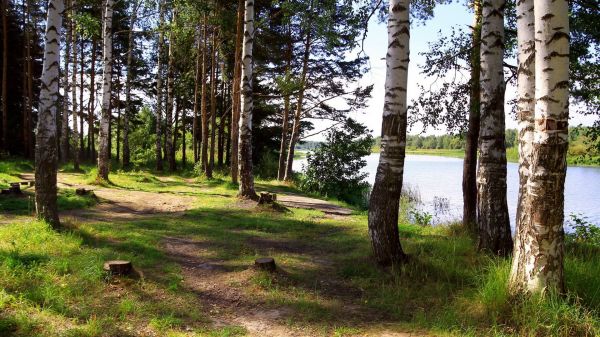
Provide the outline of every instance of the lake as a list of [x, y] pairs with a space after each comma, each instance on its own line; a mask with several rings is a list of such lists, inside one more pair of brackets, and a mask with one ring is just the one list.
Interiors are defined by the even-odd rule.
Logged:
[[[421, 201], [420, 209], [434, 215], [433, 223], [462, 219], [462, 178], [463, 160], [456, 158], [422, 155], [407, 155], [405, 163], [404, 183], [406, 187], [419, 192]], [[568, 167], [565, 188], [565, 220], [569, 220], [570, 213], [583, 214], [591, 223], [600, 224], [600, 168], [592, 167]], [[514, 226], [518, 194], [518, 163], [508, 163], [507, 172], [507, 198], [512, 228]], [[372, 185], [374, 181], [379, 158], [379, 153], [366, 156], [367, 166], [363, 169], [368, 175], [367, 181]], [[301, 171], [306, 162], [305, 158], [295, 160], [293, 167], [295, 171]], [[443, 210], [439, 208], [440, 203], [444, 205]]]

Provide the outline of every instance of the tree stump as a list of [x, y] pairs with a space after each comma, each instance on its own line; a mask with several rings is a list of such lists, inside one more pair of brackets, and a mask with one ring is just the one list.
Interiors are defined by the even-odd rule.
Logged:
[[276, 269], [276, 265], [274, 259], [269, 257], [265, 257], [263, 258], [259, 258], [255, 260], [255, 266], [259, 269], [271, 272], [274, 272]]
[[104, 270], [109, 272], [114, 275], [128, 275], [132, 272], [133, 268], [131, 263], [130, 261], [118, 260], [114, 260], [110, 261], [106, 261], [104, 264]]
[[77, 188], [75, 192], [76, 192], [76, 195], [80, 195], [81, 196], [89, 194], [90, 191], [85, 189], [86, 188]]
[[267, 192], [261, 192], [260, 195], [259, 199], [258, 204], [271, 204], [276, 201], [276, 194], [272, 194]]
[[22, 193], [20, 188], [20, 184], [18, 183], [10, 183], [10, 187], [9, 189], [10, 193], [15, 194], [20, 194]]

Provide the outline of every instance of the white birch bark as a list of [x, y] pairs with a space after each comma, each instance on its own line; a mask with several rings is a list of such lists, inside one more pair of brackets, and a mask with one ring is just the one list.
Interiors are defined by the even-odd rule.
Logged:
[[57, 147], [56, 138], [57, 134], [56, 121], [56, 116], [58, 108], [59, 84], [60, 32], [62, 24], [62, 13], [64, 9], [64, 0], [49, 0], [44, 41], [44, 50], [38, 113], [35, 154], [35, 186], [36, 190], [35, 197], [37, 217], [48, 222], [54, 227], [60, 226], [57, 205]]
[[535, 60], [535, 117], [531, 160], [527, 184], [526, 211], [531, 212], [526, 223], [522, 224], [520, 250], [516, 263], [521, 265], [511, 279], [512, 291], [543, 293], [551, 291], [564, 292], [563, 260], [564, 256], [564, 184], [566, 173], [566, 152], [568, 147], [569, 83], [569, 32], [568, 5], [566, 0], [534, 0]]
[[133, 112], [131, 110], [131, 84], [133, 73], [132, 69], [133, 65], [133, 51], [135, 43], [133, 31], [137, 20], [137, 11], [142, 1], [138, 0], [132, 4], [132, 11], [131, 13], [128, 37], [127, 71], [126, 86], [126, 94], [125, 113], [123, 123], [123, 167], [127, 168], [130, 164], [129, 130], [129, 119]]
[[519, 191], [516, 222], [516, 232], [513, 253], [513, 259], [511, 273], [511, 284], [516, 282], [524, 271], [524, 266], [521, 260], [522, 250], [525, 246], [524, 240], [526, 236], [524, 232], [527, 226], [531, 210], [528, 209], [527, 196], [527, 183], [530, 173], [530, 167], [532, 151], [534, 130], [535, 90], [535, 45], [534, 22], [534, 5], [533, 0], [518, 0], [517, 5], [517, 28], [518, 60], [517, 83], [518, 91], [517, 104], [519, 167]]
[[104, 180], [108, 180], [110, 151], [109, 143], [110, 109], [111, 94], [112, 74], [112, 30], [113, 8], [113, 0], [105, 0], [105, 4], [103, 22], [103, 68], [102, 101], [102, 108], [100, 124], [99, 144], [98, 165], [98, 177]]
[[368, 225], [374, 256], [379, 265], [389, 265], [402, 263], [406, 257], [402, 249], [399, 238], [398, 223], [399, 202], [402, 186], [405, 154], [407, 119], [407, 79], [408, 75], [410, 30], [409, 21], [409, 0], [390, 0], [389, 5], [388, 32], [388, 44], [386, 60], [386, 71], [385, 92], [382, 129], [381, 152], [374, 184], [369, 203]]
[[256, 198], [254, 187], [252, 160], [252, 127], [253, 93], [252, 81], [253, 71], [253, 50], [254, 28], [254, 0], [245, 0], [244, 32], [242, 48], [241, 85], [241, 112], [239, 130], [240, 137], [239, 144], [239, 175], [240, 179], [239, 192], [240, 196], [246, 198]]
[[[165, 155], [169, 164], [169, 168], [172, 172], [176, 169], [175, 158], [175, 150], [173, 144], [173, 140], [172, 136], [173, 132], [173, 120], [174, 98], [174, 56], [175, 40], [174, 27], [172, 27], [169, 36], [168, 62], [167, 65], [167, 103], [165, 117], [165, 133], [166, 151]], [[174, 10], [172, 24], [175, 22], [177, 14]]]
[[512, 240], [506, 195], [506, 161], [504, 95], [505, 88], [503, 72], [504, 26], [504, 0], [485, 0], [482, 7], [481, 48], [480, 52], [481, 66], [480, 80], [481, 88], [480, 102], [481, 106], [479, 144], [479, 159], [477, 176], [478, 196], [478, 219], [479, 249], [503, 256], [510, 254], [512, 250]]

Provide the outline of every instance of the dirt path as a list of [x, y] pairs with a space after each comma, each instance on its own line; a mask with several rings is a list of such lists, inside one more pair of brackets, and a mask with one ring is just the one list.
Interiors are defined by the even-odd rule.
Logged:
[[[230, 261], [214, 259], [214, 244], [180, 237], [165, 237], [160, 244], [169, 259], [181, 267], [184, 285], [190, 291], [194, 292], [200, 298], [206, 312], [215, 327], [242, 326], [247, 330], [249, 336], [272, 337], [305, 337], [323, 335], [323, 324], [344, 326], [346, 322], [342, 321], [331, 322], [325, 321], [317, 324], [301, 323], [290, 324], [294, 319], [295, 312], [292, 307], [267, 303], [264, 294], [259, 296], [247, 290], [253, 287], [252, 280], [258, 271], [247, 265], [231, 265]], [[60, 212], [63, 218], [72, 218], [78, 222], [111, 221], [125, 221], [147, 217], [178, 215], [197, 206], [197, 197], [175, 193], [157, 193], [68, 183], [68, 174], [58, 174], [59, 188], [85, 188], [93, 191], [100, 202], [92, 208], [66, 211]], [[376, 323], [384, 321], [380, 317], [355, 303], [356, 298], [360, 298], [360, 289], [354, 289], [336, 276], [336, 272], [326, 253], [314, 247], [308, 242], [283, 242], [252, 237], [241, 243], [260, 251], [284, 251], [313, 257], [323, 267], [323, 273], [316, 282], [320, 284], [320, 295], [341, 308], [343, 314], [339, 315], [358, 328], [357, 332], [343, 336], [380, 336], [395, 337], [426, 336], [418, 333], [395, 332], [386, 325]], [[345, 217], [351, 215], [352, 211], [326, 201], [293, 194], [278, 194], [278, 202], [288, 207], [318, 210], [331, 217]], [[285, 271], [281, 271], [273, 277], [286, 281]], [[22, 175], [22, 179], [33, 180], [32, 175]]]

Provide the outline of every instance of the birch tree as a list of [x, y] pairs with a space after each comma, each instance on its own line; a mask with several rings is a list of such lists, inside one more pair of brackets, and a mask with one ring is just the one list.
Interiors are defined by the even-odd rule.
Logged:
[[175, 152], [174, 144], [172, 136], [173, 132], [172, 128], [173, 122], [174, 94], [174, 58], [175, 40], [174, 25], [177, 17], [177, 13], [174, 9], [171, 25], [169, 37], [168, 62], [167, 65], [167, 103], [165, 117], [165, 128], [166, 156], [169, 166], [169, 170], [176, 171]]
[[535, 94], [535, 47], [534, 16], [534, 0], [521, 0], [516, 3], [517, 19], [517, 39], [518, 51], [517, 58], [518, 62], [517, 85], [518, 90], [517, 105], [519, 168], [519, 188], [516, 223], [516, 229], [511, 276], [511, 283], [516, 275], [523, 273], [523, 265], [519, 263], [521, 251], [526, 243], [522, 241], [526, 236], [523, 232], [527, 227], [531, 210], [527, 209], [527, 183], [530, 173], [530, 168], [534, 130]]
[[232, 115], [230, 128], [231, 132], [231, 143], [230, 166], [231, 179], [233, 183], [238, 183], [238, 173], [239, 167], [238, 163], [239, 141], [239, 129], [241, 85], [241, 53], [243, 38], [244, 9], [245, 7], [244, 0], [238, 0], [238, 9], [236, 27], [236, 37], [234, 63], [234, 71], [232, 97]]
[[56, 139], [57, 135], [56, 120], [59, 99], [59, 76], [60, 34], [62, 23], [62, 13], [64, 9], [64, 4], [62, 0], [50, 0], [48, 6], [44, 44], [43, 64], [41, 80], [41, 86], [35, 149], [35, 198], [37, 217], [46, 221], [56, 228], [60, 225], [57, 204], [57, 146]]
[[398, 223], [399, 201], [401, 192], [404, 166], [407, 119], [407, 80], [409, 60], [409, 42], [410, 38], [409, 17], [409, 0], [390, 0], [389, 5], [388, 30], [388, 46], [386, 60], [386, 74], [380, 157], [374, 184], [369, 203], [368, 225], [374, 256], [378, 264], [387, 265], [403, 263], [406, 257], [402, 249], [399, 238]]
[[240, 179], [239, 192], [240, 197], [255, 199], [256, 195], [254, 188], [253, 170], [252, 163], [252, 123], [253, 101], [253, 88], [252, 84], [253, 68], [253, 51], [254, 27], [254, 0], [245, 0], [244, 32], [242, 48], [241, 81], [241, 112], [239, 130], [240, 137], [239, 152], [239, 175]]
[[108, 181], [110, 150], [109, 142], [110, 132], [110, 114], [112, 71], [112, 30], [113, 8], [113, 0], [106, 0], [105, 4], [103, 22], [103, 73], [102, 96], [102, 108], [100, 126], [99, 144], [98, 165], [98, 178]]
[[131, 98], [131, 83], [133, 75], [133, 51], [135, 43], [133, 31], [137, 18], [137, 12], [141, 2], [140, 0], [136, 0], [132, 5], [132, 10], [129, 24], [128, 41], [127, 66], [126, 91], [125, 113], [123, 123], [123, 155], [122, 159], [123, 163], [123, 167], [127, 168], [130, 164], [129, 130], [129, 120], [132, 115]]
[[[520, 218], [510, 284], [513, 292], [533, 292], [564, 291], [563, 261], [564, 255], [564, 184], [566, 173], [566, 154], [568, 145], [569, 85], [569, 30], [568, 5], [566, 0], [533, 0], [534, 11], [533, 28], [530, 23], [518, 25], [520, 30], [528, 28], [529, 32], [519, 35], [525, 39], [535, 39], [535, 69], [534, 73], [535, 91], [534, 129], [531, 143], [527, 145], [528, 139], [524, 139], [521, 154], [526, 157], [521, 160], [530, 160], [526, 186], [519, 192], [527, 192], [522, 198], [520, 214], [524, 212], [530, 214]], [[531, 153], [528, 159], [526, 149], [531, 145]], [[526, 82], [519, 89], [524, 90]]]
[[479, 249], [503, 256], [510, 254], [512, 247], [512, 241], [506, 194], [506, 178], [507, 172], [506, 163], [505, 130], [504, 95], [505, 88], [503, 72], [503, 55], [504, 33], [503, 17], [505, 0], [484, 0], [482, 7], [481, 43], [480, 58], [481, 62], [480, 85], [481, 115], [479, 141], [479, 163], [477, 175], [478, 197], [478, 232], [479, 238], [478, 245]]

